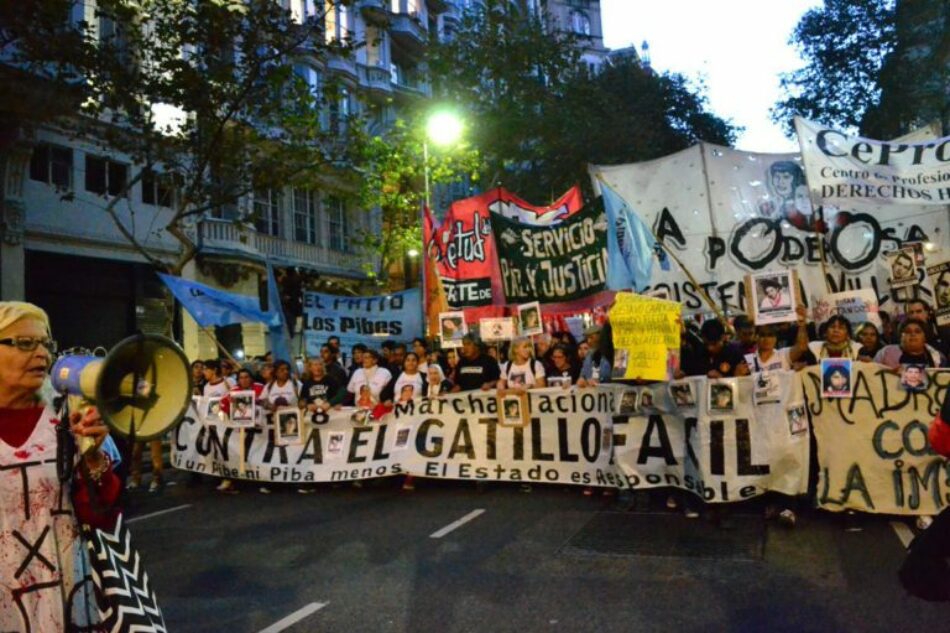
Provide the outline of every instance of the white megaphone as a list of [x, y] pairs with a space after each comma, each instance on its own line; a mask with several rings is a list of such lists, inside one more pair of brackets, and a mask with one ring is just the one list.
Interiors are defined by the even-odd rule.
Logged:
[[[138, 334], [121, 341], [104, 357], [85, 354], [71, 354], [60, 357], [53, 366], [51, 379], [54, 389], [69, 398], [70, 411], [81, 411], [90, 406], [96, 406], [104, 422], [114, 431], [133, 440], [147, 440], [159, 437], [182, 419], [191, 403], [192, 381], [190, 366], [182, 350], [174, 341], [160, 335]], [[79, 438], [79, 452], [85, 454], [95, 445], [91, 438]]]

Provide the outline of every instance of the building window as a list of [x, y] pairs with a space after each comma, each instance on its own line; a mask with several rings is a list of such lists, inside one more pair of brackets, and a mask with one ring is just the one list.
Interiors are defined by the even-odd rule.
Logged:
[[571, 18], [572, 28], [573, 32], [580, 35], [589, 36], [591, 35], [591, 26], [589, 17], [585, 13], [578, 11], [572, 11]]
[[325, 0], [325, 34], [327, 43], [340, 42], [350, 37], [349, 8], [338, 0]]
[[142, 203], [157, 206], [172, 207], [174, 202], [174, 183], [172, 178], [167, 174], [161, 174], [150, 170], [146, 170], [142, 178]]
[[71, 148], [64, 147], [48, 144], [40, 144], [35, 147], [30, 161], [30, 179], [52, 185], [61, 190], [72, 190], [72, 175], [73, 153]]
[[318, 216], [317, 211], [316, 192], [298, 188], [293, 188], [294, 237], [296, 241], [315, 245], [319, 244]]
[[330, 132], [337, 134], [344, 134], [347, 128], [348, 120], [352, 113], [351, 97], [348, 89], [344, 87], [339, 89], [339, 96], [330, 102], [329, 113], [329, 118]]
[[316, 15], [316, 0], [290, 0], [290, 9], [292, 20], [297, 23], [302, 24], [305, 20], [314, 18]]
[[329, 245], [330, 249], [340, 251], [348, 251], [348, 245], [346, 241], [347, 224], [346, 219], [346, 207], [343, 199], [336, 196], [328, 196], [325, 201], [325, 204], [328, 220]]
[[280, 199], [279, 192], [272, 189], [259, 190], [254, 192], [254, 211], [255, 225], [258, 232], [263, 234], [280, 237]]
[[387, 57], [386, 52], [388, 48], [386, 45], [386, 32], [382, 29], [375, 27], [367, 26], [365, 35], [366, 41], [366, 52], [367, 64], [372, 66], [387, 67]]
[[128, 165], [100, 157], [86, 155], [85, 166], [85, 190], [102, 195], [118, 196], [125, 189], [128, 178]]

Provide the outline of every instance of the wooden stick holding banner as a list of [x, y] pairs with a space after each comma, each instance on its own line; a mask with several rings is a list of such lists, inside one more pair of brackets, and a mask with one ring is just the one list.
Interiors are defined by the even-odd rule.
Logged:
[[209, 327], [206, 326], [201, 328], [212, 340], [216, 345], [220, 352], [224, 354], [229, 360], [235, 363], [235, 365], [239, 366], [241, 365], [229, 352], [219, 341]]

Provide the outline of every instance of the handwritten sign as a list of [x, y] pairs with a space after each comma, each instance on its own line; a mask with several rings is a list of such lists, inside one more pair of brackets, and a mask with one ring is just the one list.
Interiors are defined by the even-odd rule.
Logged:
[[616, 357], [626, 356], [626, 366], [622, 373], [622, 378], [637, 378], [645, 380], [667, 380], [669, 352], [678, 352], [680, 345], [680, 332], [679, 317], [682, 306], [678, 303], [630, 293], [617, 293], [614, 305], [609, 312]]

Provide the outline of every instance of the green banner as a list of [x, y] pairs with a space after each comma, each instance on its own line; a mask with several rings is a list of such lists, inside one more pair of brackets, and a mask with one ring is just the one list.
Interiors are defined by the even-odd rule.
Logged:
[[607, 220], [600, 205], [591, 205], [562, 222], [552, 226], [535, 226], [523, 224], [493, 213], [491, 220], [496, 244], [504, 291], [509, 304], [537, 301], [544, 303], [559, 303], [588, 297], [606, 290], [607, 252], [606, 236]]

